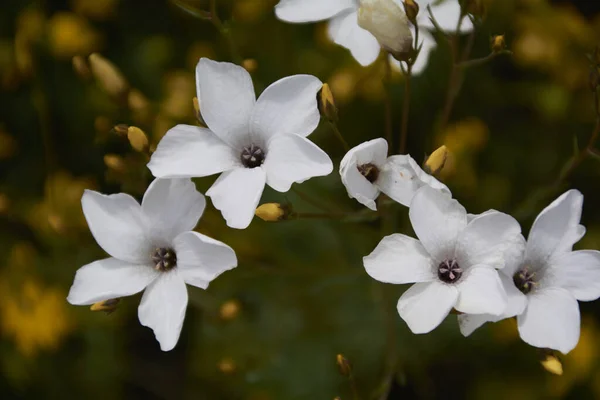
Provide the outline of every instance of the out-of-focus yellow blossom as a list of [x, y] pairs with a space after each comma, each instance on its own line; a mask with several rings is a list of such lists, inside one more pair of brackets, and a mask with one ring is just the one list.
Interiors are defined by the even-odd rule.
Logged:
[[143, 151], [147, 150], [149, 142], [147, 137], [145, 133], [139, 128], [131, 125], [128, 129], [127, 136], [130, 144], [133, 149], [139, 152], [143, 152]]
[[148, 121], [151, 116], [150, 103], [146, 97], [137, 89], [133, 89], [129, 91], [127, 103], [133, 114], [133, 118], [136, 122], [140, 123], [144, 123]]
[[15, 55], [15, 62], [18, 69], [21, 74], [27, 76], [32, 72], [34, 65], [33, 52], [32, 48], [35, 42], [39, 40], [43, 34], [45, 23], [45, 16], [38, 8], [26, 8], [19, 16], [17, 20], [17, 27], [15, 35], [15, 43], [14, 47]]
[[194, 75], [188, 72], [182, 71], [172, 71], [166, 75], [164, 82], [165, 93], [166, 95], [161, 107], [161, 112], [167, 116], [176, 120], [183, 120], [194, 116], [192, 99], [196, 96], [196, 87]]
[[4, 130], [2, 126], [0, 126], [0, 160], [7, 159], [13, 156], [17, 150], [18, 146], [16, 140]]
[[73, 10], [77, 13], [96, 20], [106, 20], [115, 15], [117, 5], [119, 0], [72, 0]]
[[48, 24], [49, 43], [52, 51], [58, 58], [71, 58], [76, 55], [88, 54], [99, 49], [101, 44], [101, 37], [85, 19], [73, 13], [67, 12], [58, 12], [52, 16]]
[[187, 55], [187, 70], [195, 70], [200, 58], [204, 57], [206, 58], [215, 59], [216, 55], [213, 46], [211, 42], [203, 41], [199, 41], [192, 44], [188, 50]]
[[119, 155], [113, 154], [106, 154], [103, 159], [106, 166], [110, 169], [120, 172], [122, 172], [126, 170], [126, 166], [124, 160]]
[[241, 22], [254, 23], [260, 20], [268, 13], [273, 11], [274, 1], [258, 0], [238, 0], [234, 2], [233, 16], [235, 20], [237, 20]]
[[235, 319], [239, 315], [241, 307], [240, 302], [234, 299], [233, 300], [229, 300], [222, 304], [219, 310], [219, 314], [221, 318], [226, 321]]
[[118, 67], [98, 53], [94, 53], [89, 56], [89, 65], [92, 73], [96, 80], [109, 95], [117, 99], [124, 99], [129, 90], [129, 84], [121, 72]]
[[92, 180], [85, 178], [74, 178], [65, 172], [58, 172], [48, 177], [45, 184], [44, 200], [35, 206], [30, 214], [30, 223], [41, 231], [49, 235], [62, 234], [79, 231], [83, 229], [87, 229], [87, 224], [81, 210], [81, 198], [85, 189], [91, 189], [95, 186]]
[[45, 287], [34, 279], [28, 278], [18, 290], [3, 285], [0, 294], [1, 327], [4, 334], [12, 339], [21, 353], [26, 356], [31, 357], [43, 350], [54, 350], [59, 346], [61, 341], [72, 329], [72, 323], [67, 312], [65, 298], [66, 294], [55, 288]]
[[235, 362], [232, 358], [226, 357], [228, 358], [224, 358], [218, 363], [217, 367], [222, 373], [227, 374], [231, 374], [235, 372], [237, 368]]
[[249, 58], [243, 60], [241, 66], [245, 69], [250, 73], [254, 73], [258, 68], [258, 64], [256, 60], [251, 58]]
[[355, 89], [358, 79], [357, 74], [350, 68], [345, 68], [338, 71], [328, 80], [332, 91], [336, 99], [341, 103], [346, 103], [352, 100], [356, 94]]

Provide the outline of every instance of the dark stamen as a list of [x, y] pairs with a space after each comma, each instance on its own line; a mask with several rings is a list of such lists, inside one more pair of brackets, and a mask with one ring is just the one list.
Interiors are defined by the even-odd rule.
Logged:
[[463, 271], [458, 264], [457, 261], [452, 259], [453, 260], [446, 260], [441, 263], [438, 268], [438, 275], [439, 279], [446, 283], [453, 283], [460, 279], [462, 275]]
[[263, 150], [259, 147], [255, 145], [251, 145], [243, 148], [241, 155], [241, 161], [244, 167], [248, 168], [252, 168], [259, 167], [264, 162], [265, 158], [265, 154]]
[[376, 181], [379, 175], [379, 168], [375, 165], [371, 163], [367, 163], [367, 164], [358, 165], [357, 168], [362, 175], [370, 182], [372, 183]]
[[536, 284], [535, 277], [535, 272], [532, 272], [526, 267], [516, 272], [513, 276], [513, 281], [515, 285], [522, 293], [527, 294], [533, 289]]
[[157, 248], [152, 256], [152, 260], [155, 266], [156, 271], [166, 272], [177, 266], [177, 258], [175, 253], [173, 249], [167, 248]]

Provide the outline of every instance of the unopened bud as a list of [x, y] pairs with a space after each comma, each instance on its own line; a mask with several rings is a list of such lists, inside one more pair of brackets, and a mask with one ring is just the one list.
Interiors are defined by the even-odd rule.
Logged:
[[416, 20], [420, 9], [418, 4], [413, 0], [404, 0], [403, 4], [407, 18], [414, 25], [416, 25]]
[[242, 62], [241, 66], [245, 69], [250, 73], [252, 73], [256, 71], [258, 67], [258, 64], [256, 60], [251, 58], [247, 59], [244, 59]]
[[335, 104], [333, 94], [328, 84], [326, 82], [322, 87], [317, 96], [318, 103], [318, 107], [321, 115], [331, 122], [338, 122], [338, 110]]
[[119, 156], [115, 154], [106, 154], [104, 157], [104, 162], [107, 167], [113, 170], [118, 171], [123, 171], [126, 169], [126, 165], [123, 159]]
[[496, 35], [494, 36], [493, 36], [490, 42], [491, 51], [494, 53], [497, 53], [502, 51], [506, 49], [505, 35]]
[[336, 357], [336, 363], [339, 371], [342, 376], [346, 377], [350, 377], [352, 373], [352, 368], [350, 363], [342, 354], [338, 354]]
[[432, 175], [436, 175], [442, 170], [446, 163], [448, 156], [449, 152], [446, 146], [442, 144], [442, 146], [435, 150], [426, 160], [424, 164], [424, 168], [426, 172]]
[[236, 318], [239, 314], [240, 310], [240, 303], [236, 300], [229, 300], [222, 304], [219, 310], [219, 314], [222, 320], [232, 320]]
[[383, 49], [394, 55], [406, 52], [412, 46], [412, 35], [409, 26], [407, 16], [398, 3], [393, 0], [361, 0], [358, 12], [358, 25], [373, 34]]
[[72, 59], [72, 64], [73, 68], [76, 73], [81, 79], [86, 80], [90, 79], [92, 75], [90, 68], [86, 60], [81, 56], [74, 56]]
[[93, 311], [103, 311], [107, 313], [108, 314], [110, 314], [117, 310], [118, 305], [120, 301], [119, 297], [118, 299], [110, 299], [103, 301], [95, 303], [91, 305], [90, 310]]
[[563, 367], [561, 362], [555, 352], [549, 349], [542, 350], [540, 363], [545, 370], [555, 375], [561, 376], [563, 373]]
[[139, 128], [134, 126], [130, 126], [127, 131], [127, 135], [129, 142], [133, 149], [139, 152], [143, 152], [143, 151], [147, 150], [149, 142], [147, 137], [145, 133]]
[[110, 96], [119, 99], [124, 99], [129, 89], [129, 86], [126, 80], [118, 68], [108, 60], [97, 53], [93, 53], [88, 58], [91, 71], [97, 81]]
[[116, 124], [112, 129], [112, 131], [116, 134], [121, 136], [125, 136], [128, 135], [129, 126], [126, 124]]
[[289, 206], [278, 203], [266, 203], [259, 206], [255, 211], [255, 215], [264, 221], [271, 222], [275, 222], [287, 219], [291, 215], [291, 210]]

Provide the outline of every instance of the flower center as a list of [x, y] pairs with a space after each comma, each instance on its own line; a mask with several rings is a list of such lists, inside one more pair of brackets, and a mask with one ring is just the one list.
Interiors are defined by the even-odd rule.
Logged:
[[513, 281], [515, 285], [523, 294], [527, 294], [534, 288], [537, 283], [535, 279], [535, 272], [531, 271], [526, 267], [516, 272], [513, 276]]
[[243, 148], [241, 155], [241, 161], [244, 167], [248, 168], [252, 168], [259, 167], [264, 162], [265, 158], [265, 154], [263, 150], [258, 146], [254, 145], [250, 145]]
[[175, 253], [173, 249], [169, 248], [161, 248], [156, 249], [152, 256], [152, 260], [154, 264], [154, 268], [158, 271], [165, 272], [170, 270], [177, 266], [177, 258]]
[[375, 165], [371, 163], [367, 163], [367, 164], [358, 165], [357, 168], [360, 173], [370, 182], [372, 183], [376, 181], [379, 175], [379, 168]]
[[453, 283], [457, 281], [462, 275], [463, 271], [458, 264], [456, 260], [452, 259], [453, 260], [446, 260], [439, 264], [438, 271], [438, 278], [446, 283]]

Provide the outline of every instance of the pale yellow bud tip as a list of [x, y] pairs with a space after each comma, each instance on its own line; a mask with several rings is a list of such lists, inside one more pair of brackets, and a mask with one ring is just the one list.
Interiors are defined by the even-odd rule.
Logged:
[[135, 150], [139, 152], [143, 152], [147, 149], [149, 144], [148, 139], [145, 133], [139, 128], [134, 126], [130, 126], [127, 131], [127, 136], [131, 146]]
[[352, 371], [351, 365], [349, 361], [342, 354], [338, 354], [336, 357], [336, 362], [339, 371], [342, 376], [348, 377], [351, 375]]
[[331, 122], [337, 122], [338, 118], [338, 112], [333, 95], [332, 91], [326, 82], [322, 87], [318, 94], [318, 107], [321, 114]]
[[497, 53], [502, 51], [506, 49], [506, 45], [505, 36], [503, 35], [496, 35], [492, 37], [491, 42], [491, 48], [492, 52]]
[[449, 152], [446, 146], [442, 144], [442, 146], [435, 150], [427, 159], [424, 165], [424, 168], [429, 174], [434, 175], [439, 173], [444, 167], [446, 163], [448, 156]]
[[121, 98], [128, 92], [129, 88], [127, 81], [117, 67], [107, 59], [96, 53], [92, 53], [88, 58], [91, 71], [93, 75], [98, 82], [108, 94], [116, 98]]
[[116, 298], [118, 299], [111, 299], [95, 303], [91, 305], [90, 310], [93, 311], [103, 311], [109, 314], [113, 312], [117, 309], [120, 299]]
[[403, 5], [408, 19], [411, 23], [416, 24], [416, 19], [420, 9], [419, 5], [413, 0], [404, 0]]
[[236, 318], [239, 314], [241, 308], [240, 303], [236, 300], [229, 300], [222, 304], [219, 310], [220, 317], [224, 320], [232, 320]]
[[278, 203], [266, 203], [259, 206], [255, 211], [255, 215], [264, 221], [270, 222], [274, 222], [284, 220], [289, 216], [290, 212], [289, 207], [282, 205]]
[[541, 362], [541, 364], [545, 370], [555, 375], [562, 376], [563, 374], [563, 367], [561, 362], [554, 354], [550, 354], [545, 356], [545, 357]]

